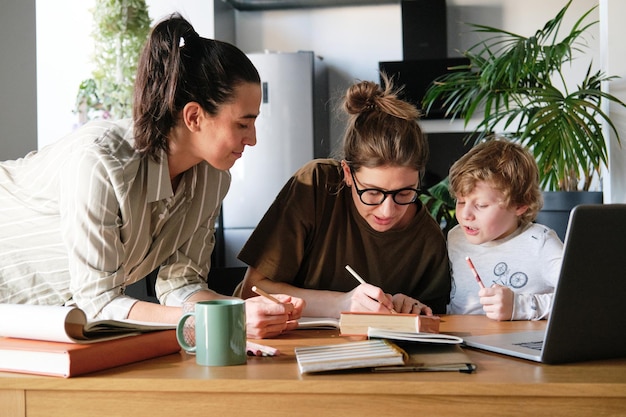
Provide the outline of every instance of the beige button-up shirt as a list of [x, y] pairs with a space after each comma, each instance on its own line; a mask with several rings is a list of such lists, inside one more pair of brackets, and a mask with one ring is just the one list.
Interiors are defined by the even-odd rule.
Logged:
[[132, 124], [126, 120], [116, 122], [100, 121], [92, 122], [50, 146], [17, 160], [0, 163], [0, 303], [76, 304], [91, 318], [125, 318], [136, 300], [124, 295], [124, 288], [148, 275], [154, 269], [161, 266], [156, 286], [157, 296], [162, 304], [178, 305], [193, 293], [205, 288], [214, 242], [215, 222], [223, 199], [230, 185], [230, 175], [203, 162], [186, 171], [175, 193], [170, 182], [166, 155], [162, 153], [160, 164], [139, 153], [133, 147]]

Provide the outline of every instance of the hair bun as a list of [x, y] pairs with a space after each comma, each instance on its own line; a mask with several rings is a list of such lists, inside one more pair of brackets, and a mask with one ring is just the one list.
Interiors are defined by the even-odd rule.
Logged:
[[383, 94], [383, 92], [377, 84], [370, 81], [362, 81], [362, 82], [352, 85], [348, 90], [346, 95], [345, 106], [346, 111], [350, 114], [357, 114], [374, 110], [378, 107], [378, 100]]

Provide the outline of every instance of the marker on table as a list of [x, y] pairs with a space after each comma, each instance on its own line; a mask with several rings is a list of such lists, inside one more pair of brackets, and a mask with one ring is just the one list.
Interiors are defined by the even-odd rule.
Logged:
[[478, 284], [481, 288], [485, 288], [485, 287], [473, 263], [469, 257], [469, 256], [465, 258], [476, 280]]
[[[345, 268], [360, 284], [366, 284], [366, 281], [348, 265], [346, 265]], [[397, 313], [394, 308], [389, 309], [391, 313], [395, 314]], [[378, 300], [374, 300], [376, 301], [380, 303], [382, 303]]]

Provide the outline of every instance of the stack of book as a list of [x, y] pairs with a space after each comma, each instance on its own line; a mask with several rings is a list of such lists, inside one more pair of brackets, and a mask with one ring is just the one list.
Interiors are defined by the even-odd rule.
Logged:
[[[368, 340], [352, 341], [330, 345], [296, 348], [295, 352], [301, 374], [338, 371], [349, 369], [366, 369], [376, 372], [441, 371], [454, 371], [470, 373], [477, 368], [462, 349], [463, 338], [452, 335], [439, 333], [440, 317], [423, 316], [412, 314], [364, 313], [344, 312], [336, 323], [342, 336], [366, 336]], [[314, 325], [332, 325], [334, 321], [306, 319], [303, 327]]]
[[83, 311], [74, 307], [0, 304], [0, 371], [16, 372], [64, 377], [71, 377], [170, 354], [181, 351], [175, 335], [175, 325], [129, 321], [107, 320], [88, 322]]

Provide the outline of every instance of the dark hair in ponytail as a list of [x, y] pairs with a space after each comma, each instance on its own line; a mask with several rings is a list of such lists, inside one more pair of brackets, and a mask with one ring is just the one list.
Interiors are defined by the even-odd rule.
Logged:
[[219, 106], [232, 100], [235, 88], [243, 83], [260, 83], [260, 77], [255, 67], [246, 55], [236, 47], [228, 43], [200, 37], [189, 22], [177, 13], [159, 23], [153, 28], [139, 59], [135, 86], [133, 110], [135, 147], [140, 151], [158, 160], [159, 149], [168, 151], [167, 135], [175, 125], [181, 111], [188, 102], [196, 102], [211, 115], [217, 114]]

